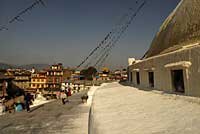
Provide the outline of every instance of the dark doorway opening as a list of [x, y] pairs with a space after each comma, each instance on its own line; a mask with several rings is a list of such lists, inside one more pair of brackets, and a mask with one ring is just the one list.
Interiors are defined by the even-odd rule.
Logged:
[[149, 85], [150, 87], [154, 87], [154, 72], [148, 72], [149, 80]]
[[136, 72], [136, 80], [138, 86], [140, 83], [140, 76], [139, 72]]
[[172, 81], [173, 87], [176, 93], [177, 92], [184, 93], [185, 92], [184, 83], [183, 70], [181, 69], [179, 70], [173, 70], [171, 71], [172, 77]]

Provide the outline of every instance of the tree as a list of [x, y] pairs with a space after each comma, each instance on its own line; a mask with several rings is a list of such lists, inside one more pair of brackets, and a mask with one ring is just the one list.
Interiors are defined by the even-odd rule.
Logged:
[[80, 74], [85, 76], [85, 79], [88, 80], [93, 80], [93, 76], [95, 76], [97, 72], [96, 68], [92, 67], [87, 68], [89, 69], [85, 69], [81, 70]]

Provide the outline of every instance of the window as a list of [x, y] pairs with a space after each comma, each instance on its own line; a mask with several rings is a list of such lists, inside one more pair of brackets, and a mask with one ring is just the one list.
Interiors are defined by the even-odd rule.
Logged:
[[31, 85], [34, 87], [35, 87], [35, 84]]
[[53, 82], [53, 80], [54, 79], [50, 78], [49, 77], [48, 82]]
[[58, 83], [60, 82], [60, 79], [59, 78], [55, 78], [55, 82]]

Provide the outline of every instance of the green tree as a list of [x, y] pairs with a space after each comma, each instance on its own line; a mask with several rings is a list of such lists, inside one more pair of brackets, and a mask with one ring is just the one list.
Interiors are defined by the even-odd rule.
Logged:
[[83, 75], [84, 75], [85, 79], [88, 80], [92, 80], [93, 78], [93, 76], [95, 76], [97, 72], [96, 68], [92, 67], [89, 67], [89, 68], [81, 70], [80, 74]]

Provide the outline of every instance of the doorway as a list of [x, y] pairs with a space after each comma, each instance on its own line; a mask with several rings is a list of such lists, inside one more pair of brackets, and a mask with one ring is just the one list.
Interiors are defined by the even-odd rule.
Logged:
[[154, 87], [154, 72], [148, 72], [149, 80], [149, 85], [150, 87]]
[[172, 84], [173, 88], [175, 91], [176, 92], [184, 93], [185, 91], [184, 83], [183, 70], [181, 69], [177, 70], [172, 70], [171, 72], [172, 80]]
[[140, 76], [139, 72], [136, 72], [136, 80], [138, 86], [140, 83]]

